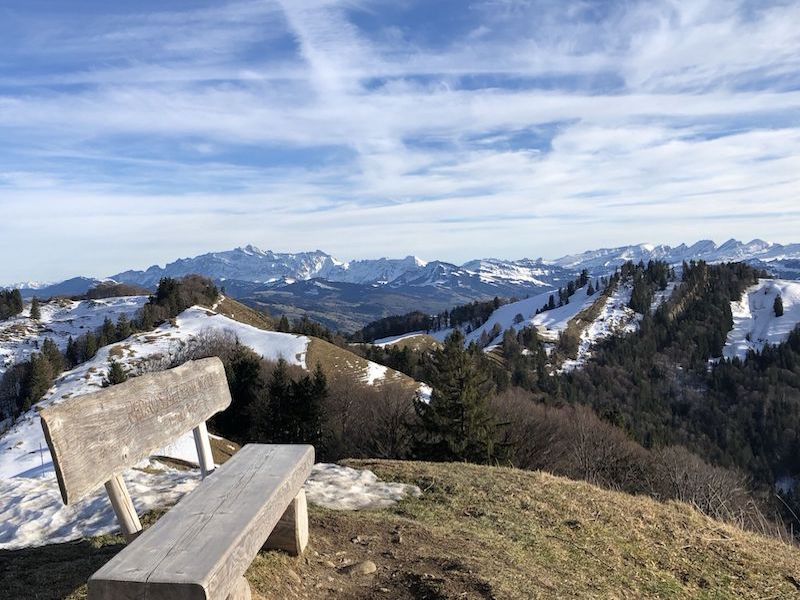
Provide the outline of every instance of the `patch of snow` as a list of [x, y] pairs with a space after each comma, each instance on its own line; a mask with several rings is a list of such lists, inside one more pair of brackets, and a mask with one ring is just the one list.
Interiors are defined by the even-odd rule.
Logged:
[[389, 483], [379, 480], [375, 474], [368, 470], [361, 471], [340, 465], [320, 463], [316, 464], [305, 486], [308, 501], [326, 508], [341, 510], [363, 510], [385, 508], [393, 505], [407, 496], [419, 497], [423, 492], [416, 486], [399, 483]]
[[[756, 284], [747, 289], [740, 300], [731, 303], [734, 323], [733, 329], [729, 332], [723, 352], [724, 357], [730, 359], [737, 357], [745, 359], [749, 350], [760, 351], [767, 345], [776, 345], [784, 342], [800, 321], [800, 282], [783, 280], [762, 279]], [[777, 294], [782, 296], [784, 307], [784, 315], [776, 318], [773, 307]]]
[[676, 288], [680, 285], [680, 281], [669, 281], [665, 290], [656, 290], [653, 301], [651, 305], [651, 313], [655, 312], [660, 306], [670, 299]]
[[195, 338], [208, 331], [228, 333], [236, 337], [242, 344], [247, 346], [267, 360], [277, 360], [282, 357], [289, 363], [306, 368], [305, 357], [309, 341], [308, 337], [297, 335], [263, 330], [253, 326], [242, 323], [201, 307], [192, 307], [180, 314], [177, 319], [177, 329], [174, 333], [179, 339]]
[[390, 346], [404, 340], [426, 334], [426, 332], [422, 330], [417, 331], [378, 339], [371, 343], [374, 345], [380, 347]]
[[433, 388], [427, 384], [421, 383], [418, 388], [417, 393], [421, 401], [426, 403], [430, 403], [432, 392], [433, 394]]
[[[0, 495], [3, 499], [0, 509], [0, 549], [9, 549], [65, 542], [86, 537], [110, 533], [119, 530], [112, 507], [102, 488], [83, 500], [69, 506], [63, 504], [55, 478], [52, 474], [43, 478], [20, 477], [11, 479], [0, 479]], [[138, 514], [177, 502], [183, 495], [196, 487], [200, 480], [199, 471], [179, 471], [161, 465], [158, 470], [143, 471], [134, 469], [125, 472], [124, 477]]]
[[369, 361], [368, 363], [367, 371], [364, 377], [364, 381], [369, 385], [374, 385], [376, 382], [384, 380], [388, 371], [388, 367]]
[[[119, 529], [113, 510], [102, 488], [80, 501], [69, 506], [63, 504], [53, 472], [45, 477], [0, 479], [0, 495], [3, 499], [0, 509], [0, 549], [10, 549], [58, 543], [115, 532]], [[331, 464], [315, 464], [305, 486], [309, 501], [327, 508], [342, 510], [359, 510], [385, 508], [408, 496], [418, 497], [421, 493], [418, 487], [406, 484], [382, 482], [369, 470], [362, 471]], [[149, 461], [146, 470], [136, 468], [126, 471], [123, 476], [139, 514], [159, 508], [173, 505], [184, 495], [197, 487], [201, 480], [198, 469], [177, 470], [157, 461]], [[189, 462], [197, 463], [195, 454]]]

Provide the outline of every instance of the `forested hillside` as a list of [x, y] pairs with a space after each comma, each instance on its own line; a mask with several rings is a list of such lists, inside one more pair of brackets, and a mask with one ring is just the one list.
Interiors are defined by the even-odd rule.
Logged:
[[[624, 264], [607, 289], [619, 300], [616, 289], [627, 285], [628, 308], [636, 313], [638, 326], [599, 339], [580, 367], [565, 372], [557, 368], [560, 354], [569, 352], [569, 336], [580, 336], [581, 319], [607, 318], [600, 309], [576, 317], [551, 351], [534, 326], [506, 330], [500, 345], [487, 354], [477, 344], [466, 349], [458, 332], [440, 350], [415, 351], [410, 346], [365, 347], [365, 355], [434, 385], [431, 403], [417, 406], [424, 442], [411, 450], [411, 456], [493, 462], [498, 461], [551, 471], [661, 497], [684, 496], [679, 484], [662, 478], [679, 463], [685, 476], [708, 485], [714, 468], [720, 468], [718, 480], [725, 496], [752, 485], [752, 499], [763, 498], [762, 509], [774, 514], [783, 511], [791, 524], [794, 518], [781, 502], [774, 502], [773, 485], [781, 480], [785, 503], [792, 506], [796, 497], [791, 489], [800, 468], [800, 332], [794, 331], [785, 342], [742, 360], [720, 358], [733, 322], [731, 305], [765, 273], [741, 263], [711, 265], [701, 262], [685, 263], [678, 274], [666, 263]], [[604, 440], [591, 451], [598, 456], [579, 466], [571, 462], [573, 441], [588, 433]], [[583, 428], [564, 411], [571, 405], [586, 405], [591, 411]], [[607, 432], [592, 418], [607, 422]], [[572, 450], [556, 450], [562, 443]]]

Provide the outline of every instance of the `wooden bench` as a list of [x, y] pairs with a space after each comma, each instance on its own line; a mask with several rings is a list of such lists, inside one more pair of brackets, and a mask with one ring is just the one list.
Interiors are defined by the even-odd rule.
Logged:
[[[190, 362], [168, 371], [140, 376], [126, 382], [43, 409], [40, 414], [64, 503], [72, 504], [104, 485], [128, 545], [90, 578], [89, 600], [168, 599], [193, 599], [238, 600], [250, 598], [250, 588], [243, 575], [262, 547], [301, 554], [309, 538], [305, 496], [302, 487], [314, 463], [313, 446], [247, 444], [222, 466], [215, 470], [205, 421], [232, 402], [223, 366], [217, 357]], [[193, 430], [203, 481], [144, 533], [121, 474], [188, 431]]]

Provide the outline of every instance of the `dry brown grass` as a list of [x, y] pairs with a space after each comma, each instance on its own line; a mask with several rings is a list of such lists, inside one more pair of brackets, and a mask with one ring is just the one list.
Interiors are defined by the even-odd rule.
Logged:
[[274, 321], [267, 315], [236, 301], [226, 297], [216, 306], [216, 312], [235, 320], [261, 329], [270, 331], [274, 330]]
[[[311, 338], [307, 349], [306, 362], [307, 367], [313, 370], [319, 363], [327, 377], [334, 379], [345, 377], [363, 381], [367, 374], [369, 361], [347, 350], [323, 340], [316, 338]], [[398, 371], [388, 368], [383, 382], [400, 382], [408, 385], [409, 389], [416, 390], [419, 385], [414, 379]]]
[[[374, 470], [382, 479], [415, 483], [425, 491], [421, 499], [409, 499], [388, 510], [357, 512], [340, 512], [310, 508], [311, 544], [303, 558], [293, 558], [277, 552], [261, 553], [246, 573], [255, 591], [265, 598], [425, 598], [434, 600], [464, 598], [528, 599], [533, 598], [792, 598], [800, 596], [800, 552], [794, 547], [714, 521], [688, 506], [602, 490], [593, 486], [537, 472], [469, 465], [386, 461], [350, 461], [350, 465]], [[0, 551], [0, 569], [6, 594], [14, 598], [85, 598], [85, 579], [122, 547], [120, 537], [106, 536], [86, 541], [19, 551]], [[341, 566], [369, 558], [379, 566], [376, 574], [354, 578], [341, 572]], [[150, 524], [157, 513], [144, 519]]]
[[422, 334], [401, 339], [401, 340], [390, 345], [397, 348], [402, 349], [407, 347], [416, 352], [432, 351], [441, 348], [442, 344], [433, 337], [426, 334]]

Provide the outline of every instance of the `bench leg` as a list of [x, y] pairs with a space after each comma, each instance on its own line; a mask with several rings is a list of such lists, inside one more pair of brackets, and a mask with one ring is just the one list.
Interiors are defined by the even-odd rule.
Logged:
[[121, 528], [122, 532], [128, 543], [132, 542], [142, 532], [142, 526], [124, 481], [121, 476], [115, 476], [105, 483], [105, 488]]
[[243, 575], [236, 583], [226, 599], [227, 600], [252, 600], [252, 595], [250, 585]]
[[301, 490], [289, 505], [264, 546], [264, 549], [273, 549], [282, 550], [294, 556], [301, 555], [308, 543], [309, 538], [307, 505], [305, 491]]

